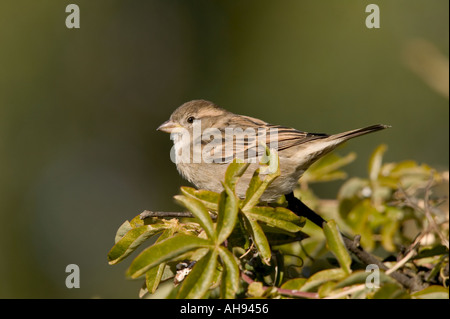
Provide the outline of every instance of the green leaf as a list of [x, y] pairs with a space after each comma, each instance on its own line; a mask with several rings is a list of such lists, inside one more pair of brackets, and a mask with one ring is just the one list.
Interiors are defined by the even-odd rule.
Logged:
[[399, 285], [394, 283], [395, 284], [388, 284], [384, 285], [373, 295], [373, 299], [410, 299], [411, 297], [407, 292], [402, 289]]
[[299, 242], [309, 237], [309, 235], [301, 231], [295, 232], [296, 233], [289, 232], [279, 228], [275, 228], [264, 224], [260, 225], [264, 232], [268, 240], [272, 246], [282, 245], [295, 242]]
[[259, 172], [259, 168], [254, 171], [253, 175], [246, 192], [246, 196], [242, 204], [244, 210], [246, 206], [251, 207], [257, 204], [259, 200], [259, 199], [265, 190], [265, 188], [263, 188], [263, 181], [260, 177]]
[[225, 175], [225, 179], [224, 183], [229, 186], [230, 189], [234, 191], [235, 190], [235, 186], [238, 180], [244, 173], [248, 167], [250, 163], [242, 163], [237, 161], [237, 159], [234, 159], [232, 163], [230, 163], [226, 171]]
[[[339, 281], [335, 287], [337, 289], [355, 285], [360, 284], [365, 284], [367, 280], [367, 277], [372, 274], [371, 272], [367, 272], [363, 270], [359, 270], [361, 271], [356, 271], [352, 273], [352, 274], [340, 281]], [[385, 272], [380, 271], [378, 274], [379, 276], [379, 280], [380, 284], [392, 283], [396, 283], [396, 281], [389, 276], [384, 273]]]
[[260, 254], [261, 259], [265, 264], [269, 265], [271, 257], [271, 251], [269, 243], [261, 227], [256, 220], [250, 217], [246, 217], [244, 213], [244, 220], [246, 224], [250, 230], [252, 235], [253, 241]]
[[[242, 210], [245, 211], [258, 204], [260, 198], [264, 192], [271, 183], [275, 179], [280, 175], [280, 171], [278, 163], [278, 155], [276, 151], [270, 151], [268, 156], [269, 160], [269, 165], [256, 169], [253, 175], [246, 192], [246, 196], [242, 204]], [[267, 172], [267, 175], [261, 178], [263, 174], [261, 171]]]
[[242, 204], [242, 210], [244, 211], [249, 209], [257, 204], [258, 204], [260, 198], [273, 180], [280, 175], [276, 174], [266, 175], [262, 181], [260, 175], [260, 169], [256, 169], [254, 173], [246, 193], [246, 197]]
[[363, 198], [362, 193], [363, 190], [370, 190], [368, 181], [363, 179], [358, 178], [354, 177], [356, 178], [351, 178], [344, 183], [340, 189], [337, 197], [339, 201], [339, 215], [346, 219], [349, 213], [361, 200]]
[[449, 289], [441, 286], [433, 285], [432, 285], [420, 291], [414, 292], [411, 296], [418, 299], [449, 299]]
[[284, 207], [256, 206], [258, 207], [254, 207], [249, 211], [255, 214], [258, 214], [270, 216], [271, 218], [275, 218], [281, 220], [290, 222], [300, 226], [304, 225], [306, 221], [306, 219], [297, 215], [290, 210]]
[[293, 290], [300, 290], [307, 280], [306, 278], [295, 278], [285, 282], [280, 288], [284, 289]]
[[146, 225], [131, 229], [123, 236], [120, 239], [112, 248], [108, 254], [108, 260], [109, 264], [117, 264], [129, 255], [140, 245], [146, 240], [157, 233], [163, 231], [167, 226], [163, 224], [158, 224], [156, 225]]
[[320, 298], [324, 298], [329, 296], [334, 289], [336, 285], [336, 282], [332, 281], [330, 281], [323, 283], [318, 289], [318, 291], [317, 291]]
[[131, 221], [126, 221], [121, 225], [117, 231], [115, 239], [115, 243], [116, 243], [129, 231], [134, 228], [141, 227], [139, 226], [144, 226], [144, 220], [140, 219], [140, 215], [135, 216]]
[[[163, 263], [159, 264], [159, 265], [152, 268], [148, 271], [146, 273], [146, 286], [149, 293], [153, 294], [156, 290], [158, 287], [163, 275], [165, 270], [166, 264], [164, 261]], [[174, 234], [174, 230], [173, 228], [169, 228], [164, 231], [159, 237], [156, 242], [157, 243], [172, 236]]]
[[153, 294], [156, 290], [158, 287], [165, 269], [166, 265], [166, 263], [161, 263], [161, 264], [152, 268], [146, 272], [145, 281], [146, 286], [149, 293]]
[[217, 260], [217, 254], [218, 254], [216, 250], [211, 250], [195, 264], [192, 270], [184, 281], [178, 293], [177, 298], [180, 299], [195, 299], [202, 298], [206, 293], [210, 287], [213, 281], [216, 268]]
[[260, 162], [262, 166], [260, 173], [264, 175], [270, 175], [275, 176], [275, 177], [280, 175], [279, 159], [277, 151], [274, 149], [270, 149], [266, 144], [265, 146], [265, 154], [262, 158]]
[[306, 183], [317, 182], [331, 181], [339, 179], [343, 179], [347, 177], [347, 173], [337, 170], [340, 168], [354, 161], [356, 157], [356, 153], [350, 153], [343, 157], [340, 156], [335, 153], [330, 153], [323, 157], [309, 167], [307, 171], [302, 175], [301, 181]]
[[199, 223], [205, 231], [210, 239], [215, 240], [216, 236], [213, 223], [208, 211], [201, 201], [194, 198], [183, 195], [174, 195], [175, 200], [187, 208], [197, 219]]
[[137, 278], [143, 275], [150, 269], [162, 263], [170, 260], [184, 253], [194, 249], [205, 247], [212, 247], [212, 243], [208, 240], [194, 236], [182, 234], [178, 234], [174, 236], [157, 243], [141, 252], [133, 261], [127, 271], [126, 276], [133, 278]]
[[221, 246], [219, 249], [219, 254], [224, 268], [222, 276], [221, 289], [221, 298], [226, 299], [234, 299], [235, 295], [239, 288], [239, 282], [240, 276], [239, 267], [237, 263], [233, 254], [227, 249]]
[[247, 293], [250, 297], [257, 298], [262, 298], [265, 292], [264, 287], [262, 282], [258, 282], [254, 281], [248, 286]]
[[336, 224], [334, 220], [331, 220], [323, 224], [323, 229], [328, 245], [330, 249], [336, 257], [341, 267], [347, 275], [351, 273], [350, 265], [352, 260], [347, 250], [341, 235]]
[[430, 178], [433, 174], [433, 169], [425, 164], [418, 165], [415, 161], [408, 160], [403, 162], [386, 164], [382, 166], [383, 174], [396, 181], [395, 190], [399, 183], [406, 189], [411, 186], [417, 184], [424, 182], [428, 182]]
[[[148, 219], [144, 220], [142, 219], [140, 214], [136, 216], [130, 221], [130, 224], [132, 228], [136, 228], [145, 225], [146, 223], [147, 225], [146, 220], [150, 220]], [[157, 222], [159, 222], [158, 220]]]
[[383, 156], [387, 149], [386, 145], [383, 144], [378, 146], [372, 154], [370, 159], [369, 162], [369, 177], [371, 182], [373, 182], [377, 180], [380, 173], [380, 172], [382, 165]]
[[245, 212], [245, 215], [256, 220], [261, 221], [269, 225], [294, 233], [300, 231], [301, 227], [294, 223], [301, 223], [303, 220], [299, 217], [286, 208], [280, 207], [267, 207], [257, 206], [251, 208]]
[[126, 220], [119, 228], [116, 233], [115, 239], [115, 243], [116, 243], [129, 231], [133, 228], [128, 220]]
[[346, 181], [342, 186], [339, 191], [338, 196], [337, 196], [339, 200], [348, 199], [350, 199], [356, 197], [360, 197], [361, 190], [369, 186], [369, 184], [367, 180], [356, 177], [353, 177]]
[[304, 292], [312, 291], [316, 290], [319, 286], [326, 282], [331, 281], [337, 281], [341, 280], [347, 276], [346, 272], [340, 268], [334, 269], [328, 269], [320, 271], [316, 273], [309, 278], [307, 280], [300, 289], [300, 291], [306, 291]]
[[216, 212], [218, 211], [218, 206], [219, 194], [211, 191], [205, 190], [196, 190], [195, 188], [189, 187], [181, 187], [181, 192], [185, 195], [196, 199], [200, 201], [208, 210]]
[[217, 240], [219, 244], [226, 240], [233, 230], [236, 223], [239, 210], [239, 201], [238, 199], [232, 190], [227, 184], [223, 184], [224, 190], [220, 196], [217, 222], [216, 226]]
[[414, 260], [424, 258], [435, 256], [443, 255], [444, 254], [448, 254], [448, 249], [443, 245], [439, 245], [432, 247], [428, 247], [421, 249], [419, 253], [415, 256], [413, 258]]
[[347, 220], [349, 225], [351, 226], [354, 232], [361, 235], [361, 242], [363, 247], [370, 251], [374, 248], [375, 244], [372, 229], [369, 223], [369, 219], [374, 219], [375, 216], [380, 215], [376, 208], [372, 206], [370, 199], [366, 199], [361, 201], [349, 212]]
[[[394, 241], [394, 237], [400, 226], [398, 221], [394, 218], [386, 218], [387, 219], [383, 224], [381, 228], [381, 243], [385, 250], [392, 252], [394, 252], [396, 248]], [[402, 215], [402, 210], [398, 208], [394, 207], [386, 207], [385, 213], [388, 217], [392, 217], [397, 212]]]

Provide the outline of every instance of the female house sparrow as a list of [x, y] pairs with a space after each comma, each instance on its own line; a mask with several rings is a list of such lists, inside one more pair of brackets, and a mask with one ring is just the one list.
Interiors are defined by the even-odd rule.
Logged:
[[280, 176], [272, 182], [261, 197], [261, 201], [270, 202], [277, 200], [280, 196], [291, 193], [296, 186], [300, 177], [310, 165], [348, 139], [387, 128], [390, 126], [380, 124], [332, 135], [302, 132], [295, 129], [277, 125], [273, 125], [258, 119], [229, 112], [206, 100], [193, 100], [182, 105], [173, 112], [169, 120], [160, 125], [157, 130], [169, 133], [174, 141], [174, 154], [173, 160], [182, 176], [192, 183], [198, 188], [218, 192], [223, 190], [222, 184], [227, 166], [235, 157], [251, 163], [244, 174], [236, 185], [236, 194], [241, 198], [245, 197], [246, 190], [255, 170], [260, 166], [258, 158], [264, 153], [265, 148], [261, 146], [261, 142], [277, 151], [279, 156]]

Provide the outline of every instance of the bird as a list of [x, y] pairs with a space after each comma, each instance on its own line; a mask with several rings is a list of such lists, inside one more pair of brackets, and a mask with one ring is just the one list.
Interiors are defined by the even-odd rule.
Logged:
[[276, 150], [278, 154], [280, 174], [267, 188], [260, 198], [261, 202], [271, 203], [278, 200], [280, 196], [292, 193], [304, 172], [317, 160], [332, 151], [341, 144], [352, 138], [385, 129], [390, 125], [378, 124], [330, 135], [323, 133], [311, 133], [280, 125], [275, 125], [253, 117], [231, 113], [210, 101], [200, 99], [187, 102], [178, 107], [171, 115], [169, 119], [159, 126], [157, 130], [171, 134], [174, 145], [171, 151], [171, 158], [180, 174], [199, 189], [203, 189], [219, 193], [223, 190], [223, 183], [228, 165], [237, 158], [250, 164], [235, 186], [236, 195], [240, 198], [244, 198], [250, 181], [256, 169], [260, 167], [259, 161], [265, 153], [265, 146]]

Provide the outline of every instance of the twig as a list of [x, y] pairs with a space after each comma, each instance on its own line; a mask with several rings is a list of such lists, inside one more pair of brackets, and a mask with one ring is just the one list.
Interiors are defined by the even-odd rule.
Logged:
[[254, 246], [254, 243], [252, 242], [250, 247], [249, 248], [244, 254], [239, 257], [239, 259], [241, 259], [246, 256], [246, 255], [250, 253]]
[[389, 275], [399, 269], [409, 261], [416, 253], [415, 249], [412, 249], [406, 256], [399, 261], [391, 268], [386, 271], [385, 274]]

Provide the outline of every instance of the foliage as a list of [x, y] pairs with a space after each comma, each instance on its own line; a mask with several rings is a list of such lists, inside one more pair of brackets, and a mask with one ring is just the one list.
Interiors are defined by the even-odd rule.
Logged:
[[[296, 195], [328, 220], [321, 229], [288, 209], [284, 197], [274, 204], [259, 203], [259, 198], [274, 179], [279, 176], [278, 157], [275, 151], [266, 151], [270, 161], [256, 170], [250, 182], [244, 200], [235, 195], [235, 186], [249, 164], [234, 162], [229, 165], [223, 183], [223, 193], [218, 193], [182, 186], [180, 195], [175, 196], [175, 200], [196, 218], [185, 220], [150, 217], [142, 220], [140, 215], [120, 226], [117, 232], [114, 245], [108, 255], [109, 264], [119, 263], [152, 237], [159, 236], [150, 246], [142, 250], [131, 263], [126, 274], [131, 279], [145, 277], [145, 284], [139, 295], [149, 297], [155, 293], [162, 282], [170, 283], [169, 298], [240, 298], [244, 297], [275, 298], [448, 298], [448, 203], [440, 200], [448, 195], [448, 174], [439, 174], [429, 167], [409, 161], [383, 164], [382, 157], [387, 148], [382, 145], [376, 149], [370, 160], [368, 178], [351, 178], [346, 180], [340, 189], [336, 200], [319, 200], [309, 185], [314, 183], [348, 178], [341, 169], [355, 158], [354, 153], [343, 157], [331, 154], [318, 161], [302, 177]], [[386, 272], [366, 267], [349, 253], [342, 238], [343, 234], [361, 234], [361, 246], [384, 259], [384, 264], [422, 282], [422, 289], [414, 291], [404, 288]], [[272, 167], [271, 174], [260, 173], [268, 165]]]

